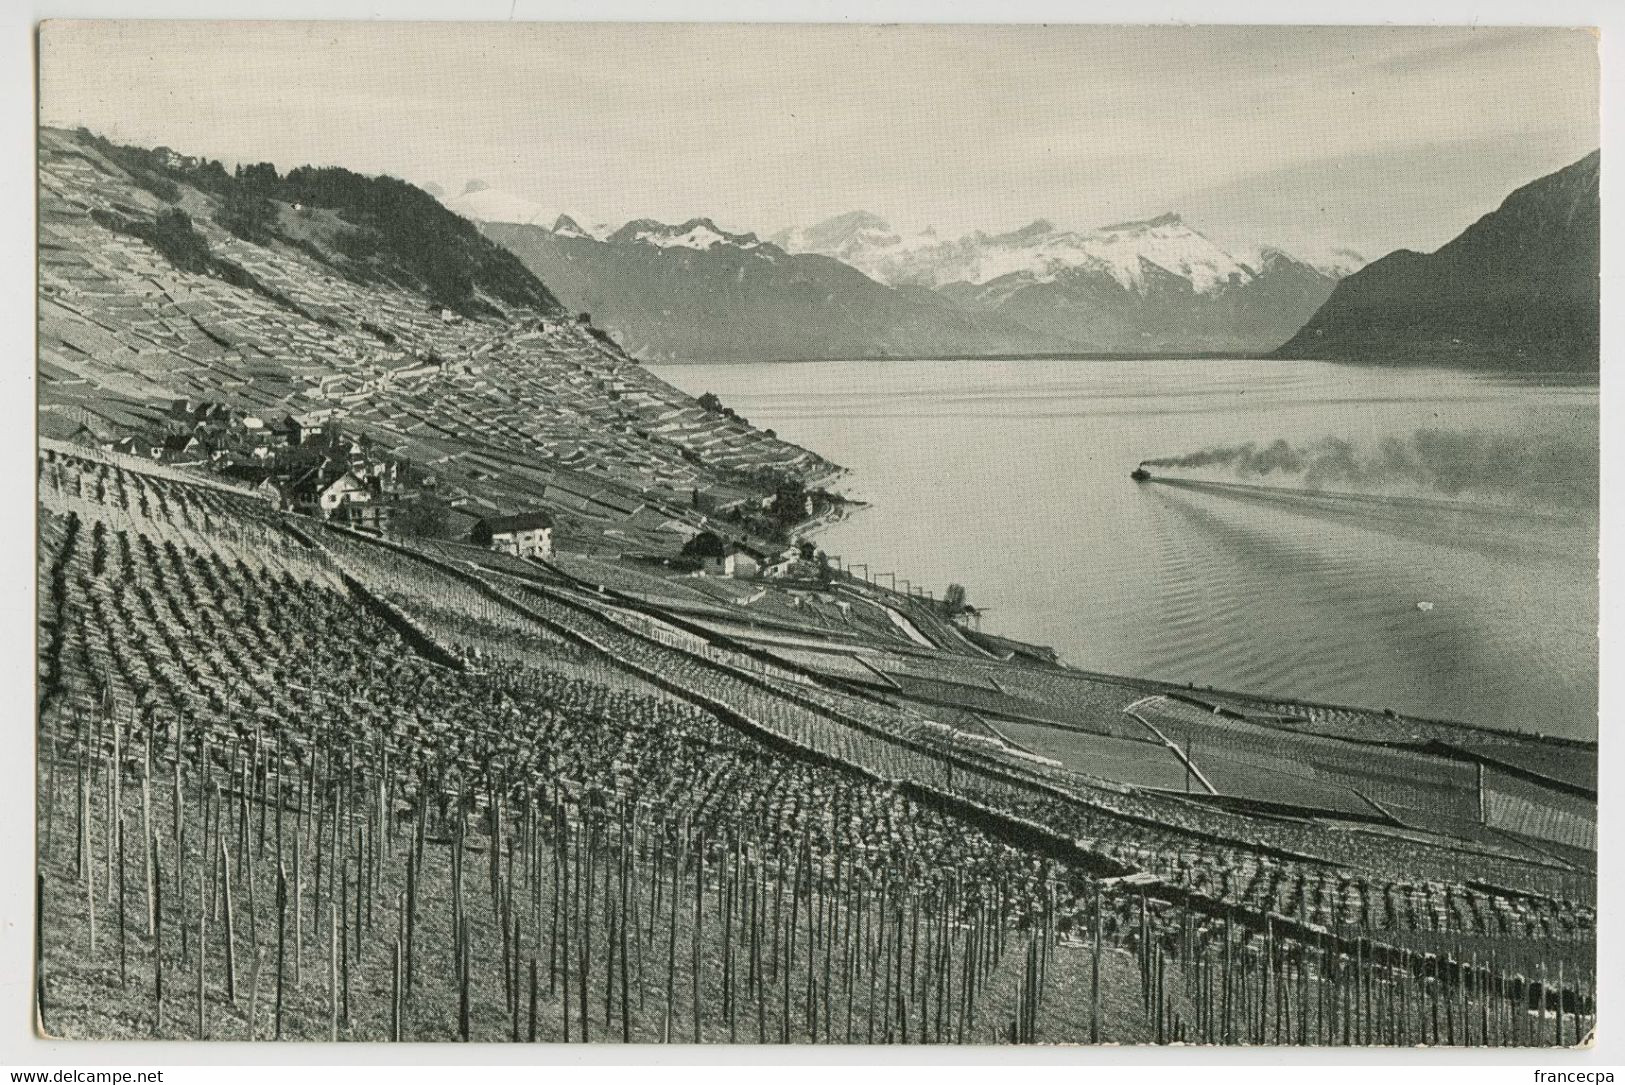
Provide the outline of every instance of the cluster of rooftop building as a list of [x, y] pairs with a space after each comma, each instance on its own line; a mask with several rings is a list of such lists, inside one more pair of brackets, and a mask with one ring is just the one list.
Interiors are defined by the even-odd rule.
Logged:
[[[349, 455], [335, 456], [293, 503], [388, 506], [381, 494], [362, 502], [356, 487], [379, 462], [409, 461], [434, 474], [464, 522], [548, 508], [558, 525], [598, 552], [678, 549], [702, 530], [728, 532], [715, 513], [755, 499], [764, 473], [813, 482], [838, 470], [814, 454], [701, 406], [630, 359], [581, 315], [515, 310], [484, 298], [501, 318], [455, 313], [411, 289], [346, 274], [314, 246], [253, 244], [213, 223], [206, 199], [188, 190], [181, 201], [214, 256], [241, 269], [257, 287], [178, 269], [144, 241], [107, 228], [90, 214], [153, 215], [168, 205], [70, 134], [46, 131], [41, 148], [40, 386], [42, 407], [84, 410], [136, 455], [236, 469], [265, 468], [290, 437], [289, 422], [321, 428], [331, 421], [370, 450], [364, 471], [352, 471]], [[212, 432], [181, 432], [168, 413], [175, 399], [218, 407], [235, 433], [226, 458]], [[317, 236], [322, 225], [308, 209], [279, 209], [288, 236]]]

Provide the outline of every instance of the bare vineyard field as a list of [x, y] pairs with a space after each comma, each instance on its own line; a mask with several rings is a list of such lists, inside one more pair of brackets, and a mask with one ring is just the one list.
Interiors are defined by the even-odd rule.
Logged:
[[942, 738], [942, 725], [885, 699], [841, 690], [545, 576], [284, 521], [262, 505], [120, 464], [51, 453], [41, 464], [38, 1010], [46, 1034], [76, 1037], [761, 1043], [1076, 1042], [1575, 1044], [1592, 1028], [1593, 908], [1583, 870], [1564, 893], [1530, 863], [1204, 808], [1179, 797], [1104, 787]]

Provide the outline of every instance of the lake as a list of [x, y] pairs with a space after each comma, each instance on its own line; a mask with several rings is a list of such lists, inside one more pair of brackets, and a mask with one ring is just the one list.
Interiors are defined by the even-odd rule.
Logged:
[[[1598, 401], [1596, 384], [1503, 379], [1452, 371], [1251, 360], [1117, 361], [1036, 359], [653, 366], [652, 371], [693, 395], [712, 390], [740, 414], [851, 469], [837, 487], [870, 506], [819, 533], [826, 551], [935, 590], [962, 583], [988, 631], [1053, 646], [1069, 664], [1093, 670], [1417, 713], [1491, 726], [1583, 738], [1596, 737], [1596, 505]], [[1128, 478], [1136, 462], [1161, 459], [1148, 483]]]

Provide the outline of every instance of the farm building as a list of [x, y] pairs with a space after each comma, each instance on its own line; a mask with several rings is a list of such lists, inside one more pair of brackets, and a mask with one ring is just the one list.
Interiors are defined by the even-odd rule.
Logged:
[[554, 522], [549, 513], [538, 511], [526, 513], [481, 519], [475, 525], [471, 533], [471, 540], [477, 545], [523, 557], [551, 558], [553, 552], [552, 537]]
[[755, 575], [760, 566], [752, 553], [724, 539], [714, 532], [706, 531], [693, 536], [683, 548], [683, 556], [698, 562], [700, 572], [706, 576], [743, 577]]
[[793, 568], [800, 557], [799, 549], [792, 546], [779, 549], [752, 549], [752, 556], [756, 558], [759, 569], [759, 575], [774, 577], [784, 576]]

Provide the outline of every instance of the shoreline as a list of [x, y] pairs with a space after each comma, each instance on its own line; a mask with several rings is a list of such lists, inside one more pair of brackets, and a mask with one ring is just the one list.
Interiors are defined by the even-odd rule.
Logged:
[[[1378, 706], [1304, 698], [1288, 691], [1240, 690], [1143, 674], [1125, 674], [1101, 671], [1069, 659], [1053, 647], [1006, 634], [994, 634], [1003, 639], [1055, 657], [1057, 669], [1081, 677], [1131, 683], [1146, 683], [1200, 699], [1202, 695], [1253, 703], [1260, 711], [1272, 703], [1319, 711], [1379, 716], [1424, 728], [1441, 728], [1507, 740], [1525, 741], [1595, 752], [1599, 747], [1600, 735], [1589, 739], [1504, 728], [1440, 716], [1432, 716]], [[845, 518], [848, 507], [857, 512], [872, 506], [869, 502], [854, 500], [803, 521], [790, 531], [792, 543], [814, 539], [820, 532]], [[910, 595], [849, 573], [845, 559], [836, 576], [880, 594], [900, 608], [931, 603], [926, 597]], [[850, 474], [850, 470], [842, 467], [840, 474]], [[942, 621], [954, 624], [951, 619], [939, 616]]]
[[[1600, 731], [1594, 718], [1572, 729], [1540, 732], [1518, 726], [1519, 720], [1502, 720], [1495, 710], [1452, 698], [1428, 698], [1424, 705], [1413, 707], [1383, 703], [1390, 693], [1378, 683], [1366, 690], [1337, 688], [1331, 698], [1316, 698], [1311, 690], [1293, 690], [1292, 675], [1283, 675], [1287, 682], [1268, 689], [1237, 689], [1216, 673], [1210, 685], [1201, 674], [1155, 673], [1124, 659], [1130, 666], [1107, 672], [1069, 654], [1050, 649], [1060, 667], [1075, 674], [1151, 684], [1200, 697], [1204, 693], [1264, 706], [1270, 703], [1301, 706], [1304, 710], [1384, 716], [1411, 723], [1420, 731], [1451, 731], [1460, 736], [1479, 735], [1509, 741], [1547, 742], [1570, 748], [1596, 749]], [[1412, 496], [1405, 498], [1327, 490], [1314, 495], [1326, 499], [1344, 497], [1370, 502], [1412, 502], [1429, 508], [1496, 516], [1528, 516], [1536, 524], [1562, 512], [1538, 517], [1527, 508], [1480, 508], [1465, 503]], [[929, 606], [925, 598], [899, 592], [896, 579], [891, 590], [878, 582], [887, 578], [885, 569], [877, 578], [872, 571], [860, 578], [852, 568], [874, 564], [858, 560], [857, 553], [842, 553], [839, 578], [899, 607]], [[829, 529], [872, 503], [852, 501], [848, 506], [837, 506], [797, 523], [788, 534], [794, 542], [812, 541], [835, 556], [826, 541]], [[820, 477], [820, 483], [829, 487], [851, 479], [855, 469], [845, 467]], [[1016, 632], [1003, 638], [1041, 653], [1050, 646]], [[901, 580], [912, 559], [905, 555], [894, 555], [891, 572]], [[1250, 492], [1271, 493], [1271, 487], [1225, 482]], [[1168, 478], [1156, 480], [1201, 485], [1209, 480]], [[959, 650], [945, 641], [938, 650]], [[674, 372], [684, 363], [668, 363]], [[969, 358], [937, 361], [977, 361]], [[817, 455], [816, 444], [806, 446]], [[977, 586], [967, 583], [974, 596]]]
[[1267, 360], [1265, 351], [1198, 351], [1008, 353], [951, 355], [931, 354], [883, 354], [840, 357], [801, 357], [689, 360], [633, 360], [646, 368], [682, 368], [708, 366], [795, 365], [853, 362], [931, 361], [948, 363], [1002, 361], [1176, 361], [1207, 360], [1252, 361]]
[[1600, 369], [1532, 369], [1513, 366], [1467, 365], [1442, 359], [1380, 360], [1305, 357], [1274, 357], [1270, 351], [1156, 351], [1009, 353], [952, 355], [862, 355], [846, 357], [788, 357], [782, 358], [653, 360], [633, 358], [634, 363], [649, 370], [766, 365], [807, 365], [837, 363], [936, 362], [947, 364], [988, 362], [1057, 361], [1101, 362], [1121, 361], [1144, 362], [1243, 361], [1319, 364], [1386, 370], [1440, 370], [1514, 382], [1587, 386], [1601, 386]]

